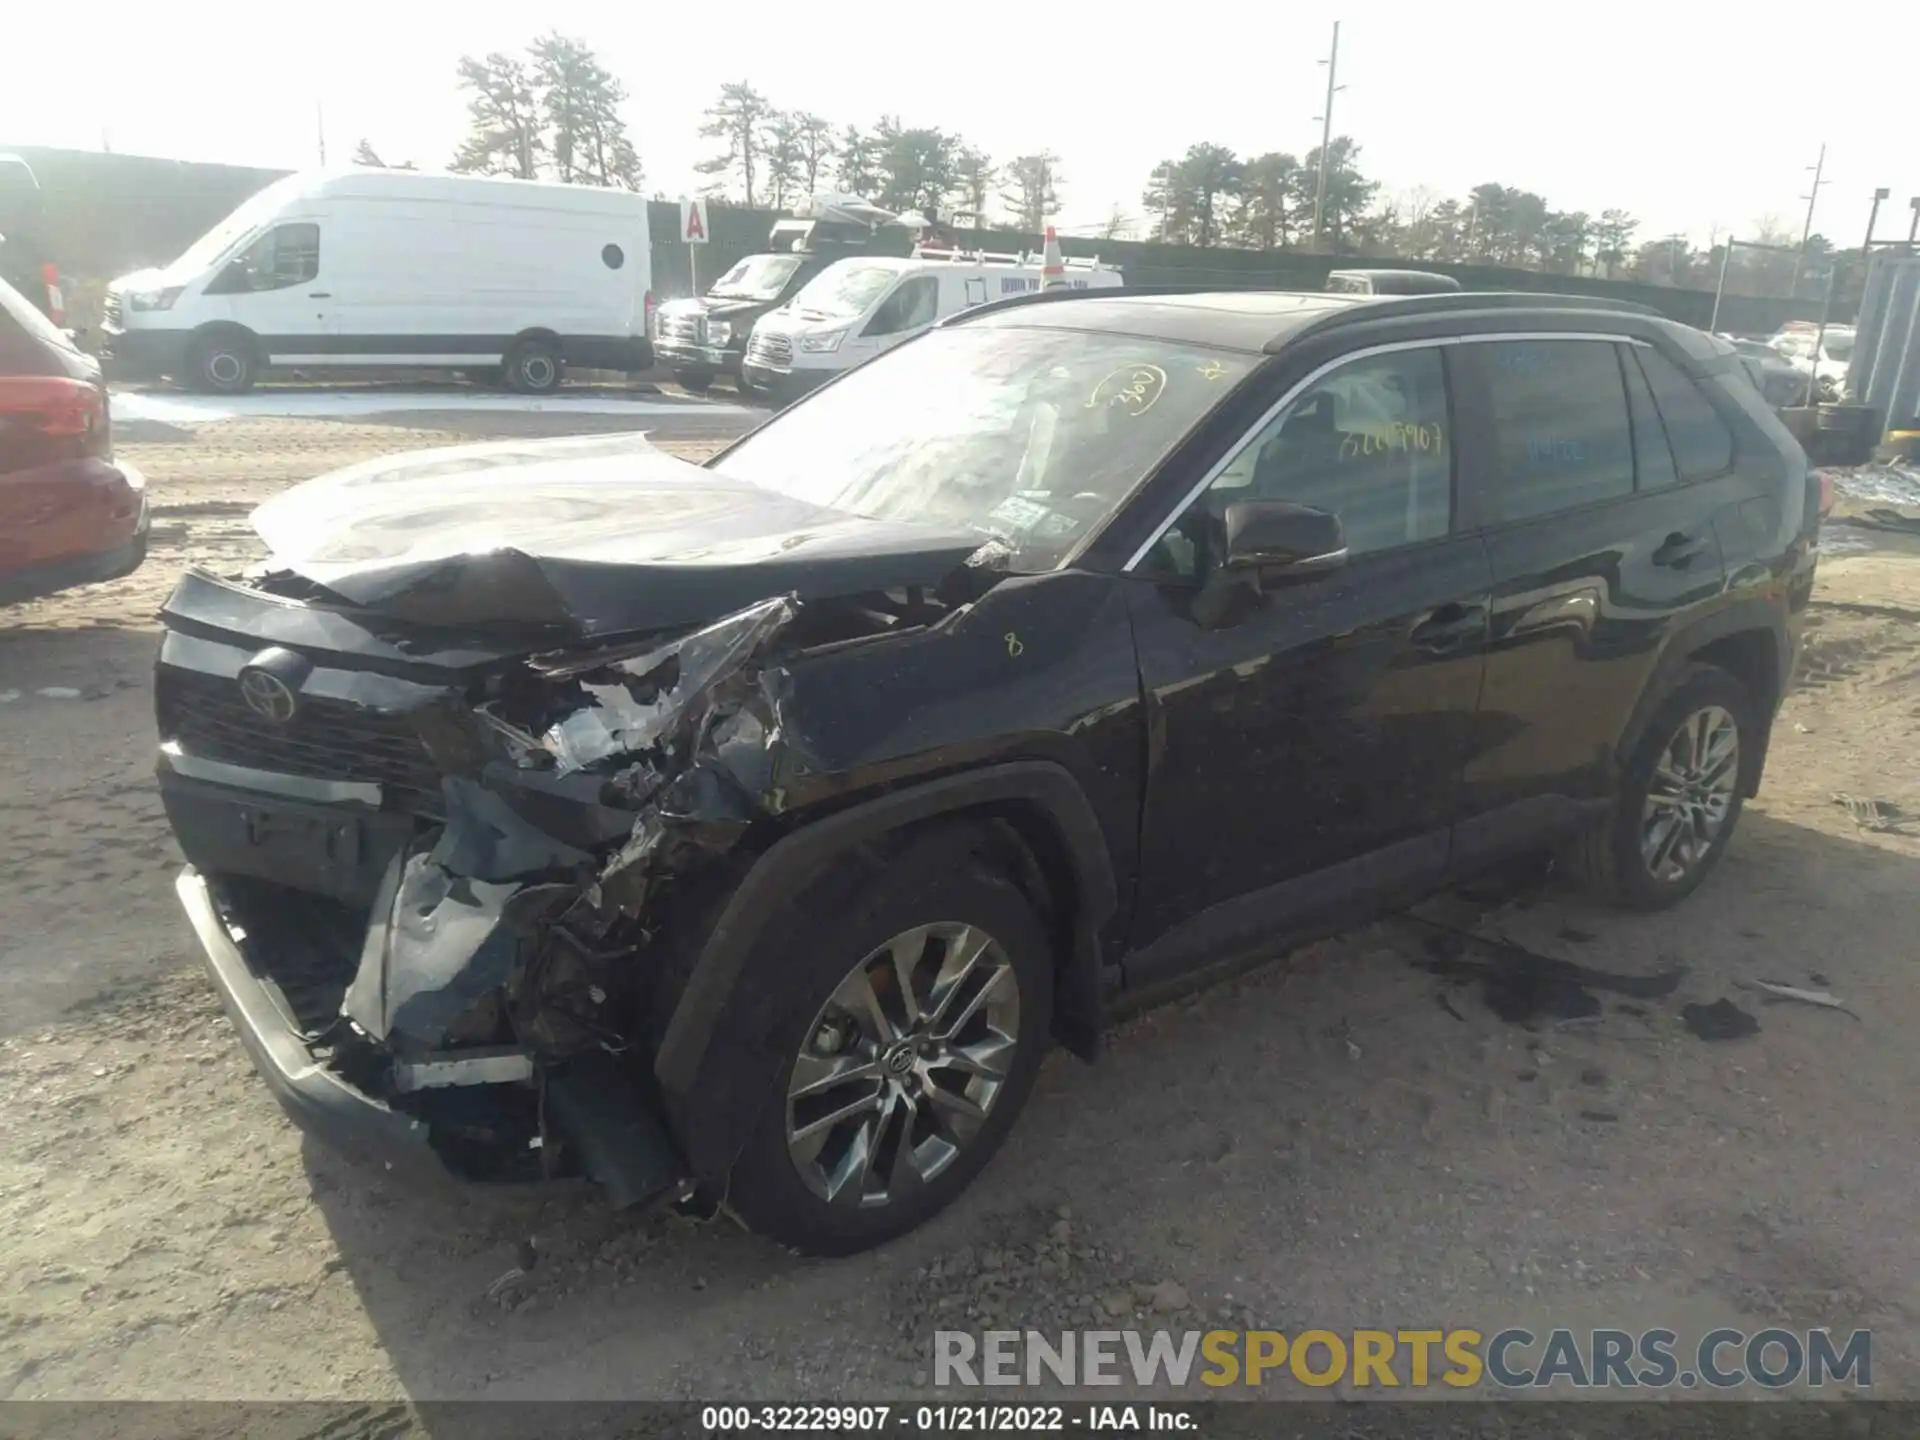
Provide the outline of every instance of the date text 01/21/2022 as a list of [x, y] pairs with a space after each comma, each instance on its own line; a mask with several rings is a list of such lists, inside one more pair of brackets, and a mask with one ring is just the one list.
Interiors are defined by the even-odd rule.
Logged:
[[915, 1433], [1001, 1434], [1011, 1432], [1064, 1432], [1072, 1430], [1094, 1433], [1135, 1431], [1182, 1432], [1194, 1429], [1198, 1418], [1187, 1409], [1155, 1405], [1103, 1404], [1068, 1407], [1059, 1405], [991, 1405], [947, 1404], [917, 1407], [826, 1405], [707, 1406], [701, 1412], [702, 1429], [709, 1434], [768, 1432], [883, 1432], [903, 1428]]

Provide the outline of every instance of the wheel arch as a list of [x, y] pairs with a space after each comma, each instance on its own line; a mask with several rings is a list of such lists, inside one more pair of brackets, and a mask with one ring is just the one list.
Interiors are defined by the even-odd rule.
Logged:
[[1757, 793], [1763, 773], [1774, 717], [1790, 677], [1785, 673], [1791, 651], [1784, 615], [1764, 602], [1752, 601], [1734, 605], [1706, 617], [1672, 636], [1663, 648], [1647, 685], [1643, 688], [1615, 754], [1616, 766], [1624, 762], [1644, 739], [1647, 727], [1679, 676], [1692, 664], [1706, 664], [1727, 671], [1746, 688], [1753, 698], [1760, 729], [1743, 768], [1742, 793], [1749, 798]]
[[528, 327], [515, 334], [508, 343], [504, 354], [510, 356], [515, 349], [530, 341], [539, 341], [550, 345], [554, 348], [557, 358], [562, 346], [561, 338], [557, 332], [545, 326]]
[[724, 1058], [749, 1053], [757, 1037], [735, 1033], [748, 1007], [733, 1004], [747, 961], [785, 901], [797, 896], [837, 860], [880, 841], [892, 846], [907, 832], [947, 823], [979, 823], [1035, 909], [1055, 945], [1055, 1036], [1084, 1059], [1097, 1055], [1102, 1021], [1102, 934], [1119, 906], [1111, 856], [1091, 804], [1067, 768], [1051, 761], [1011, 761], [947, 776], [874, 797], [819, 819], [780, 839], [758, 858], [720, 910], [695, 959], [654, 1055], [654, 1075], [671, 1112], [685, 1117], [698, 1107], [706, 1123], [680, 1136], [696, 1175], [712, 1178], [730, 1167], [754, 1100], [750, 1093], [715, 1106], [712, 1091], [722, 1075], [746, 1088], [753, 1084]]
[[260, 335], [245, 324], [228, 318], [203, 322], [188, 333], [185, 354], [192, 357], [201, 345], [211, 340], [232, 337], [247, 346], [252, 353], [256, 365], [265, 365], [267, 358]]

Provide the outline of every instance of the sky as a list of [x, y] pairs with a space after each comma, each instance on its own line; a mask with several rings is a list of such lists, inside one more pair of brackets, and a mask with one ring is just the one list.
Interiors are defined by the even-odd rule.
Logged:
[[518, 49], [549, 28], [584, 39], [628, 86], [627, 119], [652, 191], [679, 197], [704, 183], [692, 167], [715, 147], [696, 132], [722, 82], [746, 79], [774, 103], [866, 126], [882, 114], [959, 133], [997, 159], [1045, 147], [1061, 156], [1062, 229], [1091, 230], [1118, 208], [1138, 221], [1148, 171], [1198, 141], [1303, 155], [1319, 141], [1329, 42], [1341, 23], [1333, 129], [1359, 144], [1361, 168], [1391, 195], [1419, 188], [1454, 196], [1486, 180], [1539, 192], [1557, 210], [1624, 208], [1642, 222], [1637, 237], [1748, 235], [1768, 216], [1797, 237], [1821, 144], [1827, 159], [1813, 227], [1840, 245], [1860, 243], [1875, 186], [1890, 188], [1875, 236], [1901, 238], [1920, 187], [1920, 4], [1845, 9], [1612, 0], [1607, 5], [1407, 4], [1392, 0], [1167, 8], [1136, 3], [923, 6], [847, 0], [638, 5], [340, 0], [298, 9], [177, 0], [87, 11], [22, 4], [3, 26], [13, 55], [71, 56], [71, 62], [9, 67], [0, 92], [0, 145], [50, 145], [292, 169], [347, 158], [363, 137], [390, 163], [445, 164], [465, 130], [455, 68], [461, 55]]

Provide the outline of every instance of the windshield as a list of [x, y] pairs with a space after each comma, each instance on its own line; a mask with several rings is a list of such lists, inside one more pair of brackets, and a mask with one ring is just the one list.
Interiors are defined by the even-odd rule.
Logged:
[[802, 262], [799, 256], [767, 254], [751, 256], [731, 269], [708, 292], [715, 297], [763, 301], [776, 299]]
[[791, 303], [795, 310], [814, 313], [830, 318], [854, 318], [864, 313], [899, 277], [900, 272], [893, 267], [865, 265], [835, 265], [822, 272], [802, 288]]
[[1833, 359], [1846, 360], [1850, 358], [1855, 336], [1850, 332], [1839, 332], [1829, 331], [1824, 338], [1823, 345], [1826, 356]]
[[811, 503], [873, 518], [965, 529], [1004, 543], [1010, 568], [1031, 572], [1052, 568], [1125, 500], [1166, 453], [1245, 378], [1260, 357], [1131, 336], [982, 325], [933, 331], [845, 377], [746, 438], [717, 463], [721, 472]]
[[177, 259], [164, 268], [170, 272], [199, 273], [209, 269], [240, 241], [281, 208], [284, 195], [279, 186], [271, 186], [252, 197], [194, 243]]

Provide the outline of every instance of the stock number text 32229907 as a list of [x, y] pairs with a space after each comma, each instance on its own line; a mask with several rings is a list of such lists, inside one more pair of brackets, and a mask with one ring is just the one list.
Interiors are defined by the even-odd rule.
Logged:
[[708, 1406], [701, 1409], [702, 1429], [709, 1434], [772, 1432], [839, 1432], [1000, 1435], [1014, 1433], [1095, 1433], [1150, 1430], [1176, 1432], [1193, 1428], [1194, 1414], [1176, 1407], [1111, 1404], [1064, 1406], [1055, 1404], [1007, 1405], [961, 1403], [911, 1406], [881, 1405], [760, 1405]]

